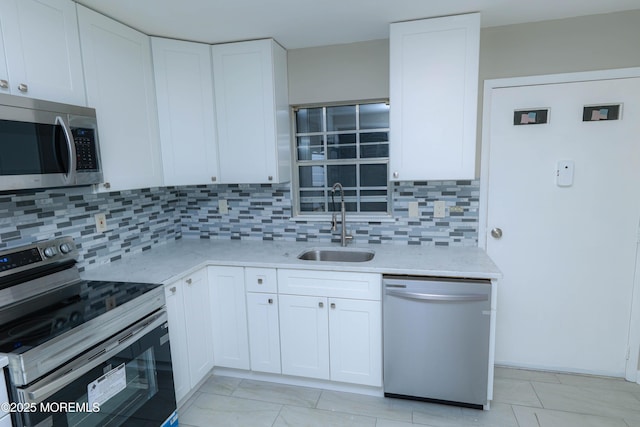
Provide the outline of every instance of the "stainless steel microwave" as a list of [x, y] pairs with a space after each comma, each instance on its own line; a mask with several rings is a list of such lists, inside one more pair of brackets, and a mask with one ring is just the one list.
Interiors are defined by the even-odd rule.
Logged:
[[0, 94], [0, 191], [5, 191], [98, 184], [103, 180], [95, 109], [9, 95]]

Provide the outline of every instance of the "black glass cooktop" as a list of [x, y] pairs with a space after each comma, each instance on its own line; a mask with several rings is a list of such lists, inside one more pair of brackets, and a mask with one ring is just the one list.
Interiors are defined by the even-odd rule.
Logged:
[[116, 307], [124, 304], [161, 285], [156, 284], [103, 281], [80, 281], [55, 292], [22, 303], [11, 308], [12, 312], [16, 313], [15, 320], [6, 321], [0, 327], [0, 353], [10, 353], [19, 354], [44, 343], [103, 314]]

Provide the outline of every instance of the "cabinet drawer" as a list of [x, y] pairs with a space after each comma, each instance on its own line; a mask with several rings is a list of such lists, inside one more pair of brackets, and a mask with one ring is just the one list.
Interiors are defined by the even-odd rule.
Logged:
[[252, 292], [277, 293], [277, 278], [276, 269], [272, 268], [263, 268], [245, 267], [245, 284], [247, 292]]
[[373, 300], [381, 300], [381, 275], [374, 273], [340, 272], [308, 270], [300, 270], [278, 269], [277, 279], [279, 293], [301, 295], [337, 297]]

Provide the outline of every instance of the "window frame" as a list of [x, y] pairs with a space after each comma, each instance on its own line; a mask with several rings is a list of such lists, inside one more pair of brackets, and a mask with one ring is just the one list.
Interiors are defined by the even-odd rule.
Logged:
[[[385, 158], [354, 158], [313, 161], [299, 161], [297, 142], [298, 137], [296, 112], [303, 109], [323, 108], [323, 123], [326, 123], [326, 109], [331, 107], [350, 106], [356, 106], [357, 122], [357, 129], [346, 131], [332, 131], [312, 132], [308, 133], [326, 135], [345, 133], [354, 133], [359, 134], [364, 132], [359, 128], [359, 109], [360, 105], [383, 103], [389, 105], [389, 99], [366, 99], [368, 100], [347, 101], [303, 104], [291, 106], [291, 141], [290, 146], [292, 163], [291, 189], [292, 209], [292, 220], [307, 221], [329, 221], [332, 216], [329, 183], [324, 187], [319, 187], [317, 191], [327, 191], [325, 203], [326, 210], [322, 212], [311, 212], [307, 211], [301, 212], [300, 207], [300, 166], [325, 165], [342, 165], [383, 164], [387, 165], [386, 184], [386, 200], [387, 208], [386, 212], [378, 211], [367, 211], [361, 212], [347, 211], [347, 216], [357, 221], [387, 222], [393, 220], [392, 213], [392, 185], [389, 174], [389, 155]], [[360, 187], [360, 174], [356, 172], [356, 186], [348, 189], [355, 189], [356, 195], [349, 197], [354, 197], [360, 202], [360, 191], [369, 189], [374, 190], [379, 189], [383, 186], [365, 187]], [[340, 205], [340, 197], [336, 194], [336, 205]], [[364, 133], [377, 131], [377, 129], [366, 129]], [[359, 139], [355, 147], [359, 153], [360, 145]], [[328, 147], [327, 141], [324, 139], [323, 146]], [[384, 128], [390, 134], [390, 128]], [[329, 178], [325, 174], [325, 181]]]

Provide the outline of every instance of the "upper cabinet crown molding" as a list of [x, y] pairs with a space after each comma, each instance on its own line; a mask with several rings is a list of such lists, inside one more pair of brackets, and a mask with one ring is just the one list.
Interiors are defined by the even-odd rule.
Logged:
[[78, 105], [86, 105], [85, 87], [75, 2], [67, 0], [0, 0], [0, 92], [16, 95]]
[[78, 13], [83, 62], [85, 71], [88, 104], [96, 109], [101, 146], [102, 163], [105, 183], [99, 187], [97, 191], [113, 191], [161, 186], [163, 182], [161, 153], [159, 139], [157, 108], [153, 75], [151, 49], [149, 36], [84, 7], [78, 4]]
[[213, 66], [221, 182], [238, 184], [245, 183], [276, 183], [289, 181], [291, 171], [290, 148], [290, 112], [288, 100], [287, 67], [287, 51], [271, 39], [259, 40], [215, 45], [211, 47]]
[[162, 38], [151, 37], [156, 88], [164, 177], [164, 185], [185, 185], [214, 184], [219, 182], [217, 141], [216, 134], [212, 68], [210, 46], [206, 44]]
[[390, 121], [391, 132], [390, 157], [390, 180], [395, 181], [470, 179], [475, 178], [475, 165], [480, 25], [480, 13], [395, 23], [390, 26]]

